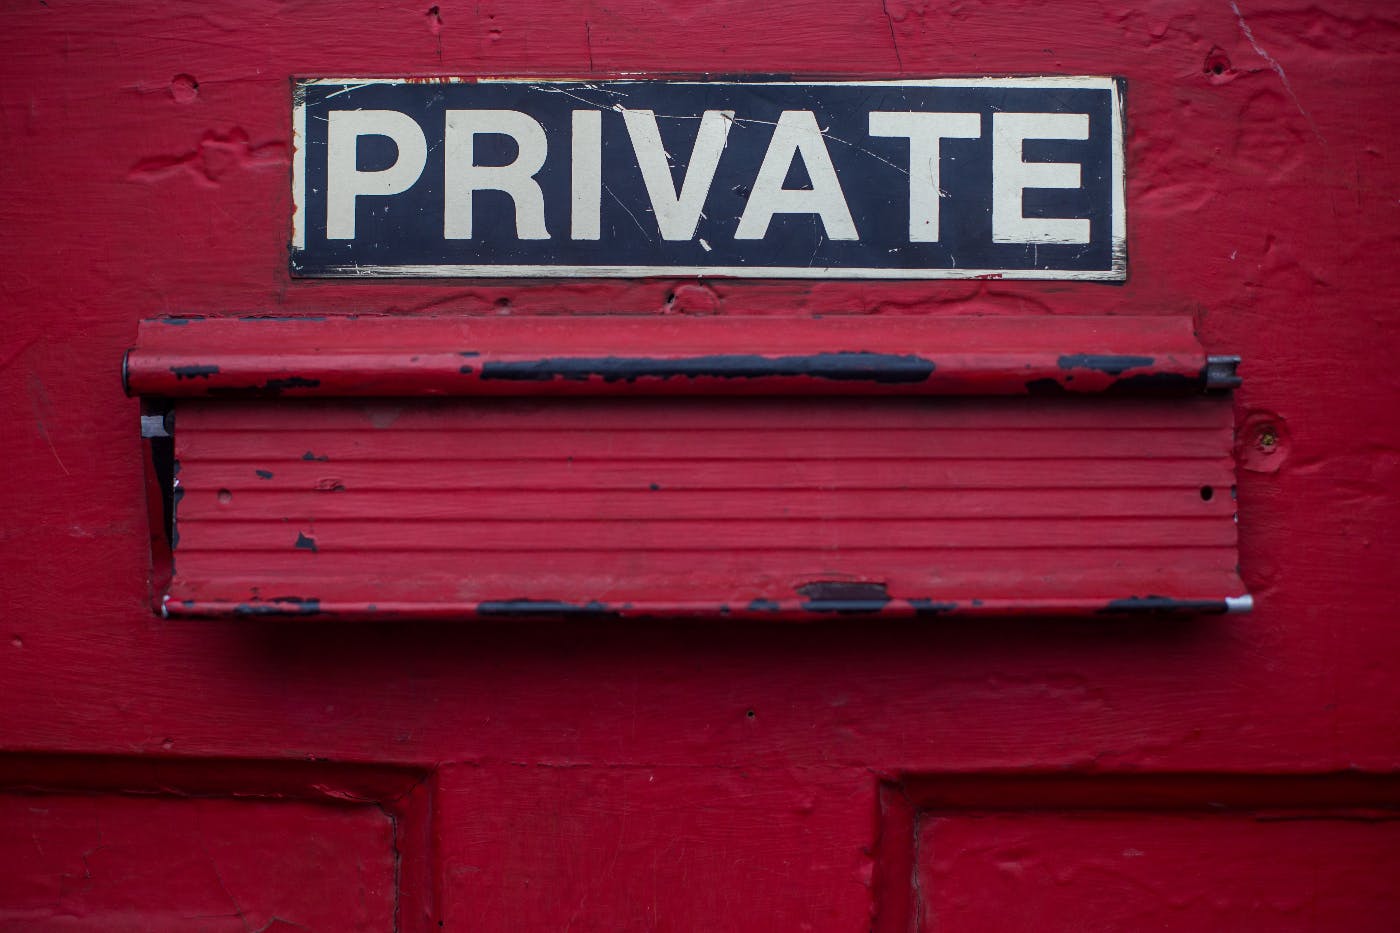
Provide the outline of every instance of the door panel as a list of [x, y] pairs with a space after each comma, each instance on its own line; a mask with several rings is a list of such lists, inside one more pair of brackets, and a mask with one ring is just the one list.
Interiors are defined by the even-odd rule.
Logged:
[[1327, 929], [1382, 932], [1393, 929], [1400, 914], [1400, 895], [1393, 880], [1400, 872], [1400, 822], [1314, 813], [1212, 814], [1083, 811], [1064, 813], [978, 813], [930, 816], [921, 821], [917, 837], [920, 863], [916, 882], [921, 898], [918, 929], [925, 931], [1130, 931], [1146, 929], [1259, 931], [1265, 933]]
[[394, 926], [397, 886], [393, 818], [374, 805], [337, 806], [292, 800], [206, 799], [190, 797], [11, 793], [0, 795], [0, 865], [0, 927], [19, 930], [200, 930], [389, 929]]
[[1393, 780], [1349, 774], [1285, 776], [1179, 774], [1097, 775], [910, 775], [882, 786], [876, 890], [883, 892], [875, 927], [882, 931], [1091, 930], [1390, 930], [1400, 908], [1400, 896], [1391, 880], [1400, 870], [1400, 786]]

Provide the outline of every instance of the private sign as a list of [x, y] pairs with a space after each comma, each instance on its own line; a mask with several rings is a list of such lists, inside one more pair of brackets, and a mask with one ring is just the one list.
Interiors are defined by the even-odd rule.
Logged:
[[925, 279], [983, 277], [1122, 280], [1126, 275], [1121, 82], [1109, 77], [1023, 77], [895, 81], [419, 79], [308, 79], [295, 83], [292, 268], [295, 275], [379, 277], [686, 276]]

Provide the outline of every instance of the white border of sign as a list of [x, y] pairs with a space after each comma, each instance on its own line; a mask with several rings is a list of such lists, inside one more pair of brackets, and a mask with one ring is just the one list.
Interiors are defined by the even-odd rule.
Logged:
[[678, 85], [715, 84], [805, 86], [1009, 87], [1022, 88], [1056, 87], [1107, 90], [1111, 96], [1112, 142], [1112, 268], [1107, 270], [1025, 270], [713, 266], [600, 266], [465, 264], [335, 266], [310, 278], [547, 278], [712, 277], [742, 278], [926, 280], [947, 279], [1071, 280], [1124, 281], [1127, 277], [1123, 100], [1120, 79], [1108, 76], [978, 77], [925, 79], [749, 81], [670, 80], [663, 77], [624, 73], [610, 78], [525, 77], [331, 78], [294, 79], [292, 186], [292, 249], [305, 248], [305, 146], [306, 113], [304, 99], [294, 89], [307, 85], [325, 84], [358, 87], [385, 84], [431, 83], [532, 84], [668, 83]]

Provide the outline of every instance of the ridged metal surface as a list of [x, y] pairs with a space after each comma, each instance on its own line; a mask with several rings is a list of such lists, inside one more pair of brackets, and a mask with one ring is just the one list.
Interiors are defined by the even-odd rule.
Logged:
[[182, 401], [177, 408], [178, 507], [175, 576], [165, 608], [172, 614], [316, 615], [454, 617], [565, 612], [630, 615], [675, 614], [794, 618], [833, 613], [1220, 611], [1244, 590], [1236, 571], [1231, 400], [1204, 395], [1184, 398], [729, 398]]

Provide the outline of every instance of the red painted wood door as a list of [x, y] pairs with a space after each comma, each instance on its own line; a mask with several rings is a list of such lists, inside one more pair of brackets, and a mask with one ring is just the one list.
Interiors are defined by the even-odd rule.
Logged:
[[[25, 0], [0, 11], [3, 196], [0, 200], [0, 385], [9, 476], [0, 493], [0, 929], [1393, 930], [1400, 921], [1400, 695], [1394, 610], [1400, 470], [1396, 222], [1399, 22], [1379, 3], [912, 3], [709, 4], [616, 2], [110, 4]], [[118, 368], [142, 318], [170, 314], [751, 315], [860, 315], [874, 330], [895, 317], [1123, 315], [1189, 316], [1207, 352], [1241, 354], [1244, 385], [1234, 394], [1241, 577], [1257, 603], [1251, 615], [1174, 618], [839, 618], [803, 624], [590, 619], [308, 624], [159, 618], [150, 611], [151, 560], [137, 403], [123, 396]], [[1091, 74], [1126, 78], [1129, 278], [1126, 284], [993, 281], [904, 283], [675, 281], [336, 283], [288, 278], [292, 74], [617, 74], [625, 71], [852, 75]]]

